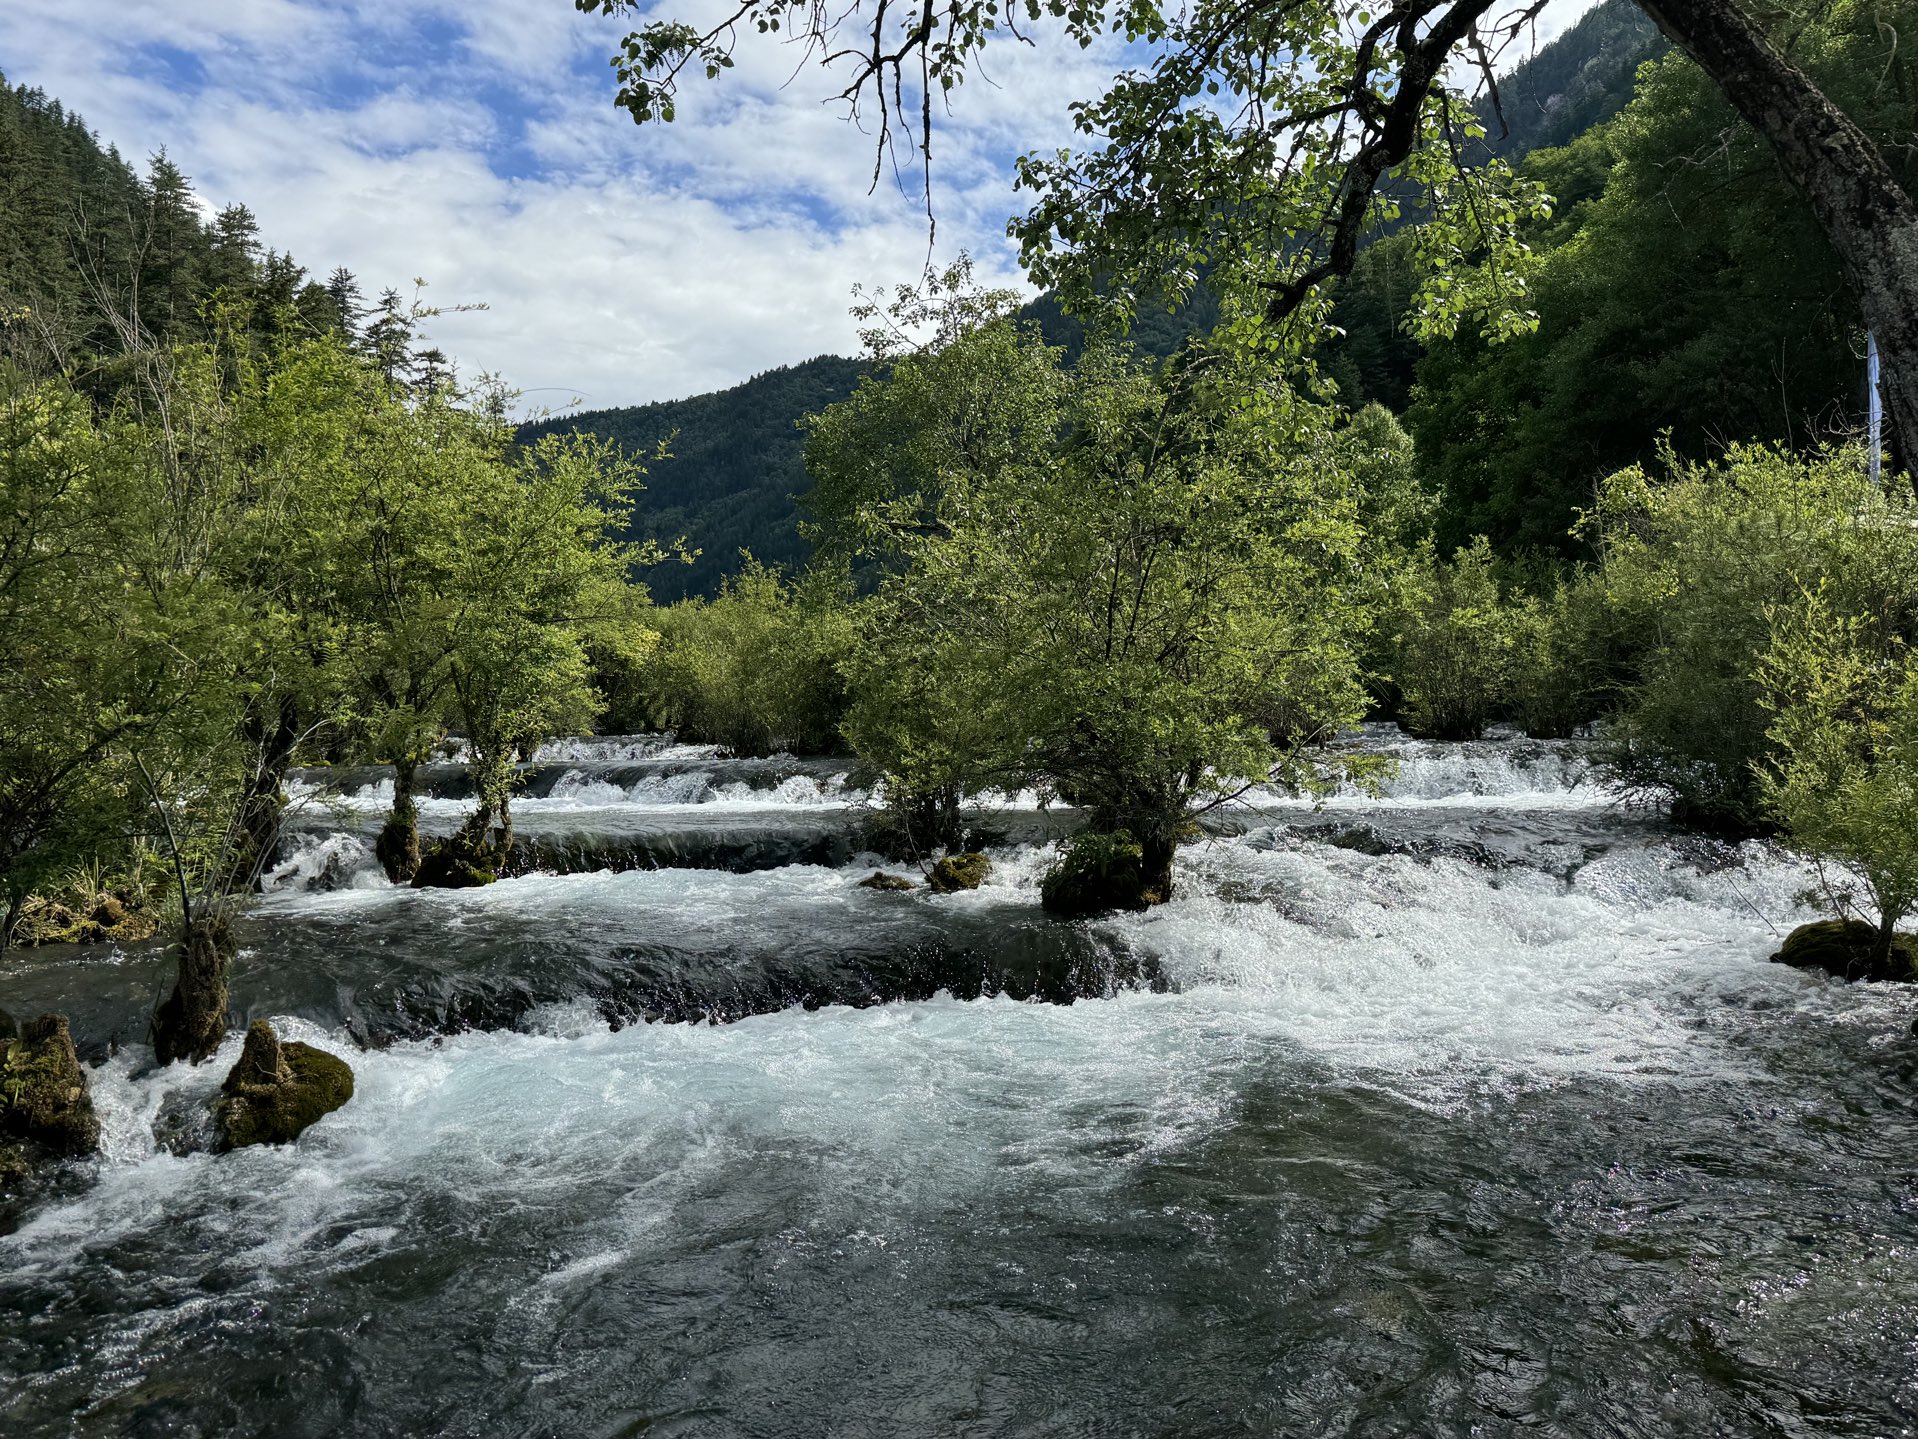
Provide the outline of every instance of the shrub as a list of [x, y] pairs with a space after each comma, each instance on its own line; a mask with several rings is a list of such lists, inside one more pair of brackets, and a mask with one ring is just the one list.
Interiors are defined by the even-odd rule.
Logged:
[[1162, 901], [1169, 886], [1168, 874], [1149, 873], [1143, 846], [1127, 831], [1109, 833], [1087, 830], [1074, 837], [1042, 881], [1041, 897], [1043, 909], [1063, 917], [1084, 917], [1116, 910], [1140, 910]]
[[1603, 760], [1615, 778], [1638, 791], [1670, 797], [1674, 818], [1710, 827], [1747, 830], [1768, 822], [1757, 777], [1772, 755], [1771, 724], [1758, 674], [1759, 660], [1771, 644], [1770, 611], [1823, 584], [1834, 614], [1872, 616], [1887, 629], [1909, 628], [1918, 571], [1918, 514], [1907, 491], [1874, 489], [1856, 450], [1796, 457], [1757, 447], [1734, 447], [1722, 462], [1706, 465], [1671, 464], [1670, 480], [1658, 484], [1637, 467], [1609, 477], [1582, 525], [1600, 547], [1602, 584], [1621, 641], [1633, 654], [1631, 673]]
[[1866, 616], [1836, 612], [1824, 587], [1772, 612], [1771, 643], [1757, 671], [1774, 752], [1757, 768], [1759, 793], [1792, 845], [1819, 865], [1820, 890], [1828, 906], [1847, 922], [1873, 924], [1872, 958], [1882, 962], [1890, 955], [1896, 925], [1918, 906], [1918, 670], [1902, 636], [1879, 631]]
[[1401, 694], [1400, 717], [1407, 730], [1422, 738], [1453, 740], [1479, 738], [1504, 696], [1511, 676], [1518, 633], [1512, 610], [1503, 602], [1489, 543], [1481, 537], [1446, 561], [1426, 551], [1405, 569], [1398, 598], [1393, 650], [1393, 673]]
[[804, 753], [827, 753], [839, 747], [838, 729], [846, 702], [840, 668], [854, 616], [843, 586], [827, 574], [812, 574], [794, 583], [748, 557], [741, 572], [727, 580], [720, 595], [710, 600], [694, 599], [654, 612], [662, 638], [657, 652], [629, 682], [625, 713], [694, 741], [723, 745], [739, 754], [765, 755], [783, 749]]

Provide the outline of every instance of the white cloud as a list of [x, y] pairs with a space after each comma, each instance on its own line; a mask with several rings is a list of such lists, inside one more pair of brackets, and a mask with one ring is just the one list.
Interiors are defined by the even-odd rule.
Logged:
[[[321, 273], [343, 263], [371, 287], [428, 277], [436, 301], [484, 300], [490, 310], [435, 321], [431, 334], [469, 369], [499, 372], [541, 404], [580, 394], [593, 408], [680, 396], [733, 384], [758, 370], [857, 345], [846, 310], [853, 284], [909, 281], [927, 258], [927, 235], [915, 175], [902, 195], [889, 170], [872, 190], [873, 137], [848, 123], [817, 68], [796, 72], [800, 50], [745, 37], [737, 68], [716, 84], [691, 83], [674, 126], [639, 128], [614, 110], [607, 58], [623, 29], [556, 0], [7, 0], [0, 7], [0, 59], [11, 82], [43, 85], [134, 159], [164, 146], [214, 204], [244, 201], [259, 215], [264, 239]], [[1017, 279], [1003, 224], [1018, 205], [1008, 174], [1014, 152], [1069, 142], [1068, 98], [1095, 93], [1112, 72], [1116, 50], [994, 45], [987, 68], [996, 85], [973, 79], [954, 98], [955, 119], [939, 118], [935, 179], [941, 257], [972, 249], [989, 281]], [[666, 12], [691, 15], [719, 0], [664, 1]], [[174, 68], [183, 53], [199, 73], [182, 85]]]

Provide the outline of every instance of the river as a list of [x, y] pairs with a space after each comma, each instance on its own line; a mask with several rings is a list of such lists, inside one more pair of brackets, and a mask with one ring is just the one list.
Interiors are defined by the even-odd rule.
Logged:
[[[1363, 742], [1401, 759], [1384, 792], [1307, 805], [1254, 794], [1179, 855], [1177, 899], [1149, 914], [1069, 925], [1040, 914], [1036, 886], [1066, 818], [1013, 800], [995, 814], [994, 872], [980, 891], [943, 898], [862, 890], [864, 797], [834, 761], [739, 761], [645, 737], [555, 746], [530, 770], [515, 822], [548, 870], [462, 893], [390, 888], [367, 849], [388, 791], [374, 772], [303, 776], [290, 852], [242, 923], [235, 1005], [354, 1063], [357, 1097], [287, 1148], [174, 1153], [231, 1061], [153, 1072], [138, 1039], [163, 967], [159, 949], [24, 951], [0, 969], [0, 1005], [71, 1012], [106, 1128], [105, 1150], [0, 1215], [0, 1432], [6, 1435], [544, 1436], [1885, 1435], [1918, 1426], [1918, 1043], [1904, 986], [1851, 986], [1766, 963], [1810, 876], [1776, 850], [1675, 834], [1592, 783], [1579, 742], [1422, 745], [1374, 727]], [[458, 771], [431, 769], [423, 823], [445, 833], [463, 811]]]

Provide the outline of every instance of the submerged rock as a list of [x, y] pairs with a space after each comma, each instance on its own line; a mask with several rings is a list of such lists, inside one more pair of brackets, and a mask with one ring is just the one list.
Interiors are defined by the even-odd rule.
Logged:
[[499, 876], [501, 856], [489, 846], [478, 846], [456, 836], [439, 843], [419, 859], [412, 881], [413, 887], [466, 888], [492, 884]]
[[859, 887], [882, 891], [910, 891], [917, 887], [913, 881], [905, 877], [875, 870], [870, 876], [857, 882]]
[[1825, 920], [1806, 924], [1793, 929], [1771, 960], [1800, 968], [1823, 970], [1843, 979], [1874, 982], [1918, 980], [1918, 936], [1903, 934], [1894, 936], [1888, 955], [1876, 954], [1877, 931], [1873, 926], [1856, 920]]
[[990, 861], [985, 854], [974, 852], [954, 855], [949, 854], [935, 862], [928, 878], [928, 886], [934, 893], [944, 894], [977, 889], [990, 872]]
[[1170, 884], [1147, 863], [1143, 845], [1127, 830], [1110, 833], [1087, 831], [1075, 837], [1052, 870], [1042, 879], [1041, 905], [1049, 912], [1066, 918], [1087, 917], [1119, 910], [1139, 911], [1164, 902]]
[[254, 1021], [247, 1033], [242, 1053], [223, 1083], [221, 1097], [214, 1102], [221, 1149], [233, 1149], [255, 1144], [292, 1142], [313, 1122], [345, 1104], [355, 1092], [351, 1067], [334, 1055], [296, 1041], [281, 1041], [266, 1021]]
[[0, 1140], [11, 1141], [17, 1152], [13, 1162], [22, 1165], [38, 1151], [59, 1157], [93, 1152], [98, 1146], [101, 1128], [88, 1092], [85, 1074], [76, 1053], [66, 1017], [46, 1014], [23, 1025], [18, 1036], [0, 1043], [0, 1077]]

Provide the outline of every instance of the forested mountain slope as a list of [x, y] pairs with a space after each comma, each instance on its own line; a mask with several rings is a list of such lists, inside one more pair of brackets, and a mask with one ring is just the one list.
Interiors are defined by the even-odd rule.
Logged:
[[610, 438], [634, 456], [649, 456], [667, 442], [671, 457], [648, 461], [647, 487], [634, 516], [637, 532], [669, 543], [682, 536], [700, 552], [690, 565], [669, 561], [644, 576], [656, 600], [663, 602], [717, 591], [722, 577], [739, 569], [741, 549], [768, 563], [795, 566], [810, 552], [797, 533], [793, 494], [806, 486], [798, 418], [850, 396], [862, 367], [858, 360], [823, 356], [763, 373], [731, 389], [670, 402], [558, 416], [523, 428], [521, 437], [529, 440], [543, 433], [583, 431]]
[[102, 146], [80, 117], [37, 88], [10, 87], [0, 75], [0, 355], [35, 369], [66, 372], [94, 391], [113, 386], [117, 358], [136, 334], [149, 344], [199, 337], [216, 322], [207, 301], [222, 291], [250, 327], [263, 333], [290, 324], [326, 329], [352, 323], [359, 307], [352, 275], [338, 270], [327, 284], [311, 280], [290, 255], [263, 247], [255, 217], [244, 204], [232, 204], [208, 218], [187, 177], [160, 149], [141, 176], [114, 148]]
[[1634, 0], [1601, 0], [1561, 35], [1520, 61], [1499, 83], [1499, 103], [1495, 110], [1488, 96], [1479, 106], [1487, 125], [1486, 146], [1494, 153], [1511, 158], [1563, 145], [1614, 115], [1632, 99], [1635, 73], [1643, 62], [1667, 53], [1670, 46]]

